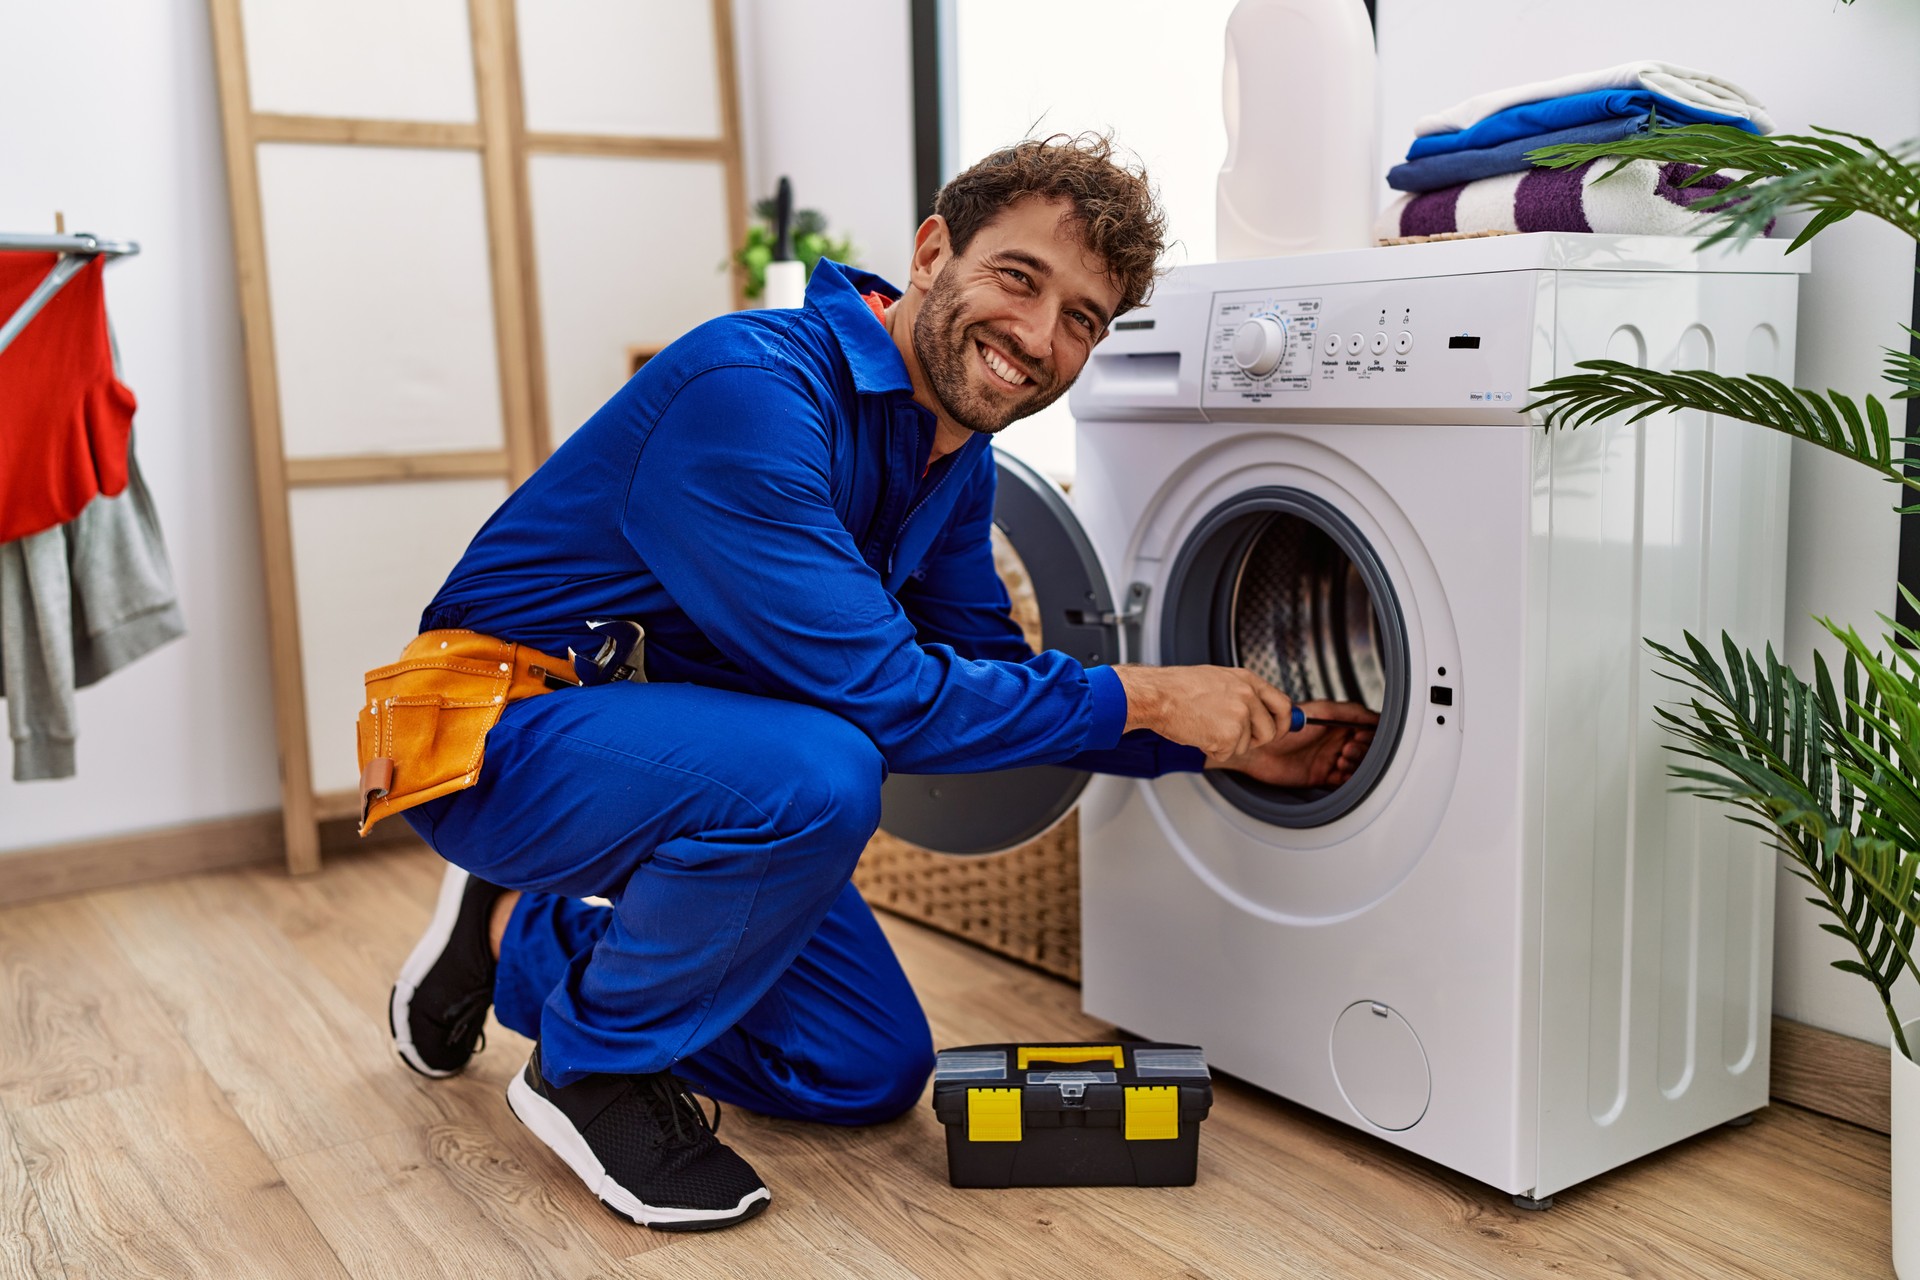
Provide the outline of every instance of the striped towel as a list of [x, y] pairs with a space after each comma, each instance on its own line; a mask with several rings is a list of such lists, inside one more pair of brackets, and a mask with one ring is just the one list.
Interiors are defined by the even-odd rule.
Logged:
[[1616, 174], [1617, 158], [1604, 158], [1561, 170], [1535, 168], [1397, 198], [1375, 221], [1377, 239], [1491, 231], [1526, 232], [1538, 231], [1676, 235], [1701, 234], [1716, 193], [1730, 185], [1733, 178], [1717, 174], [1689, 187], [1678, 185], [1699, 170], [1697, 166], [1633, 158]]

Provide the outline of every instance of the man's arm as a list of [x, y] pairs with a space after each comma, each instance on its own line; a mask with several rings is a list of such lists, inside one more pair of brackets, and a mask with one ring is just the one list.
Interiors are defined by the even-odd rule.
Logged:
[[[1238, 668], [1121, 666], [1113, 668], [1127, 694], [1126, 736], [1114, 747], [1091, 750], [1058, 763], [1097, 771], [1142, 776], [1230, 764], [1285, 732], [1292, 705], [1285, 695], [1253, 674]], [[923, 640], [935, 640], [972, 656], [1024, 662], [1035, 656], [1010, 613], [1007, 593], [994, 565], [990, 543], [995, 471], [988, 466], [956, 506], [948, 528], [899, 597]]]
[[1125, 712], [1119, 677], [1107, 669], [1086, 670], [1063, 654], [1045, 654], [1026, 662], [969, 660], [945, 645], [921, 645], [912, 624], [867, 564], [833, 509], [829, 484], [829, 423], [807, 390], [776, 369], [733, 365], [700, 373], [682, 387], [646, 434], [621, 519], [625, 536], [706, 638], [764, 687], [838, 713], [868, 734], [894, 769], [922, 773], [971, 771], [1055, 762], [1118, 741]]

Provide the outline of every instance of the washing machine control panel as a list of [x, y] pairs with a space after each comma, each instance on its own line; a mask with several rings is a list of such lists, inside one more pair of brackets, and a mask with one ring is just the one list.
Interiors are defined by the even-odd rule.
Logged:
[[[1539, 277], [1527, 271], [1472, 276], [1283, 286], [1216, 291], [1210, 295], [1199, 391], [1206, 416], [1288, 419], [1328, 414], [1359, 415], [1374, 409], [1428, 408], [1483, 419], [1520, 416], [1535, 355], [1534, 317]], [[1249, 263], [1249, 275], [1268, 265]]]
[[1265, 291], [1215, 295], [1207, 352], [1206, 392], [1209, 397], [1222, 393], [1253, 403], [1307, 387], [1320, 307], [1318, 298], [1277, 298]]

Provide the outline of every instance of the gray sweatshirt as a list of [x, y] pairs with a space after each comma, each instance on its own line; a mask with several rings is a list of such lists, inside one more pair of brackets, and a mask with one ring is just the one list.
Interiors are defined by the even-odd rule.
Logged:
[[0, 696], [6, 697], [15, 781], [71, 777], [75, 772], [75, 693], [185, 632], [154, 507], [129, 447], [127, 490], [115, 497], [98, 496], [70, 523], [0, 546]]

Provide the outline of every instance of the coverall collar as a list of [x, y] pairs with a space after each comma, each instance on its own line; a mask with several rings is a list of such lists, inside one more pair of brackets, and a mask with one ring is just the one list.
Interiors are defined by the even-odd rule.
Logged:
[[901, 297], [899, 290], [875, 274], [822, 258], [813, 272], [805, 296], [806, 304], [821, 312], [842, 351], [858, 392], [870, 395], [912, 391], [911, 376], [886, 327], [874, 323], [874, 315], [863, 295], [876, 291], [891, 301]]

